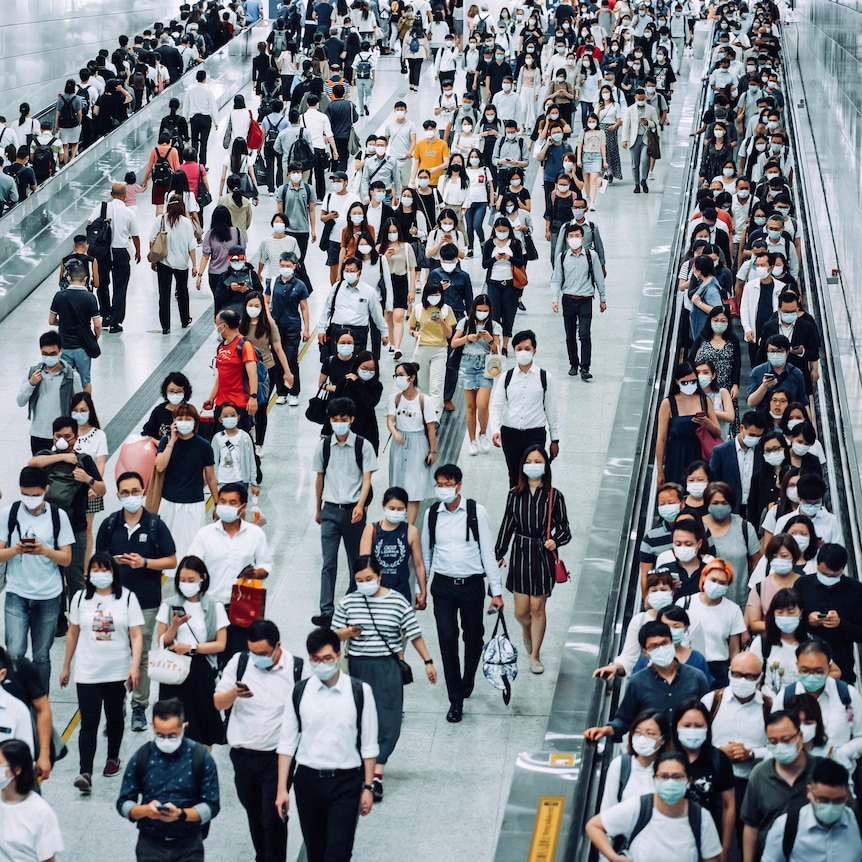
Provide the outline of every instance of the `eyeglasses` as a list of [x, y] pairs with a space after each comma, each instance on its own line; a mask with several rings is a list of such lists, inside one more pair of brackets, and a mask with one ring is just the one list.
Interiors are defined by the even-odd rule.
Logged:
[[760, 673], [750, 674], [744, 674], [739, 672], [735, 672], [731, 670], [730, 673], [730, 677], [733, 679], [744, 679], [751, 682], [755, 682], [759, 680], [760, 676]]
[[795, 732], [792, 736], [784, 738], [777, 738], [767, 737], [767, 741], [769, 745], [788, 744], [794, 742], [799, 734], [799, 732]]
[[666, 781], [667, 780], [686, 781], [688, 776], [684, 773], [675, 773], [671, 774], [663, 773], [658, 773], [654, 776], [656, 780]]
[[322, 657], [312, 656], [308, 657], [311, 664], [332, 664], [338, 661], [338, 655], [327, 655]]

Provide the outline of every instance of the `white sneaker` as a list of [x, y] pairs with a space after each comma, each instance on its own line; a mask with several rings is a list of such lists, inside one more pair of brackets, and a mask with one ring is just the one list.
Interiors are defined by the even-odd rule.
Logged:
[[596, 207], [596, 202], [594, 201], [590, 201], [588, 208], [591, 211], [595, 211]]
[[656, 178], [654, 172], [650, 172], [648, 178], [648, 182], [654, 182]]
[[255, 445], [255, 451], [256, 455], [260, 458], [263, 458], [263, 451], [262, 446], [258, 445]]
[[282, 405], [286, 404], [288, 400], [288, 396], [282, 395], [277, 398], [276, 403], [278, 405]]
[[480, 435], [479, 442], [482, 452], [485, 453], [489, 452], [491, 449], [491, 443], [487, 435]]
[[476, 441], [471, 441], [469, 445], [469, 455], [473, 456], [478, 455], [479, 449], [478, 445]]
[[290, 395], [287, 400], [288, 406], [295, 407], [299, 405], [299, 400], [298, 396]]

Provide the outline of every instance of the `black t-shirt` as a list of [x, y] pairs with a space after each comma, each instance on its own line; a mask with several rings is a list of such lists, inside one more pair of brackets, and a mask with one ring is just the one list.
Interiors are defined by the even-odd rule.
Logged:
[[[88, 475], [96, 481], [101, 481], [102, 477], [92, 457], [78, 452], [78, 464], [74, 465], [64, 461], [53, 464], [48, 469], [50, 481], [55, 481], [55, 477], [64, 476], [63, 481], [79, 466], [86, 471]], [[84, 482], [78, 482], [78, 487], [70, 507], [67, 511], [73, 531], [78, 532], [85, 531], [87, 526], [86, 520], [89, 485]], [[47, 449], [36, 452], [37, 456], [53, 455], [60, 454], [55, 449]]]
[[78, 334], [78, 324], [82, 323], [91, 326], [91, 319], [100, 315], [98, 304], [95, 296], [82, 286], [71, 286], [67, 289], [57, 292], [52, 301], [50, 310], [58, 316], [59, 320], [58, 330], [61, 336], [64, 349], [77, 349], [83, 346]]
[[323, 363], [321, 369], [322, 373], [326, 374], [329, 379], [329, 383], [336, 385], [349, 373], [353, 365], [353, 357], [347, 362], [334, 355], [327, 358]]
[[[165, 472], [163, 498], [171, 502], [180, 503], [203, 502], [203, 470], [208, 466], [214, 466], [214, 455], [210, 444], [202, 437], [197, 434], [186, 440], [177, 437], [169, 464]], [[170, 438], [166, 435], [161, 440], [158, 447], [159, 452], [164, 451]]]
[[14, 660], [7, 669], [7, 674], [2, 686], [5, 691], [30, 707], [35, 700], [47, 696], [48, 692], [41, 682], [40, 675], [30, 659], [22, 657]]
[[[120, 512], [105, 519], [100, 526], [95, 542], [95, 550], [109, 553], [113, 556], [134, 553], [148, 559], [169, 556], [176, 553], [175, 543], [167, 526], [158, 515], [144, 511], [137, 529], [130, 536], [125, 524], [124, 512]], [[135, 594], [142, 608], [147, 609], [157, 608], [161, 601], [161, 571], [146, 568], [134, 569], [129, 565], [119, 564], [123, 585]]]
[[173, 413], [168, 408], [167, 401], [154, 408], [142, 429], [142, 435], [159, 440], [170, 433], [170, 429], [174, 419]]
[[723, 752], [713, 747], [704, 745], [695, 761], [689, 764], [691, 782], [687, 797], [696, 802], [711, 813], [718, 829], [722, 830], [722, 806], [721, 795], [724, 791], [733, 789], [735, 785], [732, 764], [728, 756]]
[[[87, 274], [87, 284], [89, 288], [92, 284], [92, 267], [95, 260], [92, 256], [86, 253], [82, 254], [74, 252], [62, 258], [64, 269], [65, 278], [69, 277], [67, 271], [70, 263], [74, 261], [85, 267]], [[64, 285], [68, 286], [65, 282], [61, 282], [61, 287]]]

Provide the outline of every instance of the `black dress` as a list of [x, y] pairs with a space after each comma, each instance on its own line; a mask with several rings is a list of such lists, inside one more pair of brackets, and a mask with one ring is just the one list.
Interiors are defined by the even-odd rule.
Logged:
[[[506, 587], [509, 591], [532, 596], [549, 596], [555, 584], [554, 571], [554, 554], [543, 547], [547, 537], [548, 515], [548, 490], [542, 485], [533, 494], [529, 490], [517, 495], [513, 489], [509, 491], [505, 510], [496, 543], [495, 553], [496, 559], [503, 559], [511, 542], [512, 548], [509, 563]], [[563, 494], [553, 488], [553, 510], [551, 520], [551, 537], [559, 547], [568, 543], [572, 538]]]
[[[343, 377], [336, 385], [336, 389], [331, 398], [346, 397], [352, 400], [356, 408], [356, 415], [352, 424], [351, 429], [354, 433], [368, 440], [374, 448], [376, 454], [379, 449], [379, 429], [375, 409], [382, 396], [383, 386], [379, 379], [373, 379], [367, 382], [360, 380], [349, 380]], [[321, 435], [328, 435], [333, 433], [328, 418], [322, 427]]]

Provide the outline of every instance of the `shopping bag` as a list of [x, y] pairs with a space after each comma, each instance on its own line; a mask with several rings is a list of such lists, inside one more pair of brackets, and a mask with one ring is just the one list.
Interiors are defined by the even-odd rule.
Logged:
[[263, 587], [261, 580], [252, 578], [241, 578], [232, 586], [228, 615], [230, 623], [243, 628], [247, 627], [256, 620], [264, 618], [266, 603], [266, 591]]
[[162, 684], [178, 686], [182, 684], [188, 676], [191, 668], [191, 656], [178, 654], [164, 647], [164, 635], [159, 640], [159, 648], [148, 655], [148, 675], [150, 680]]

